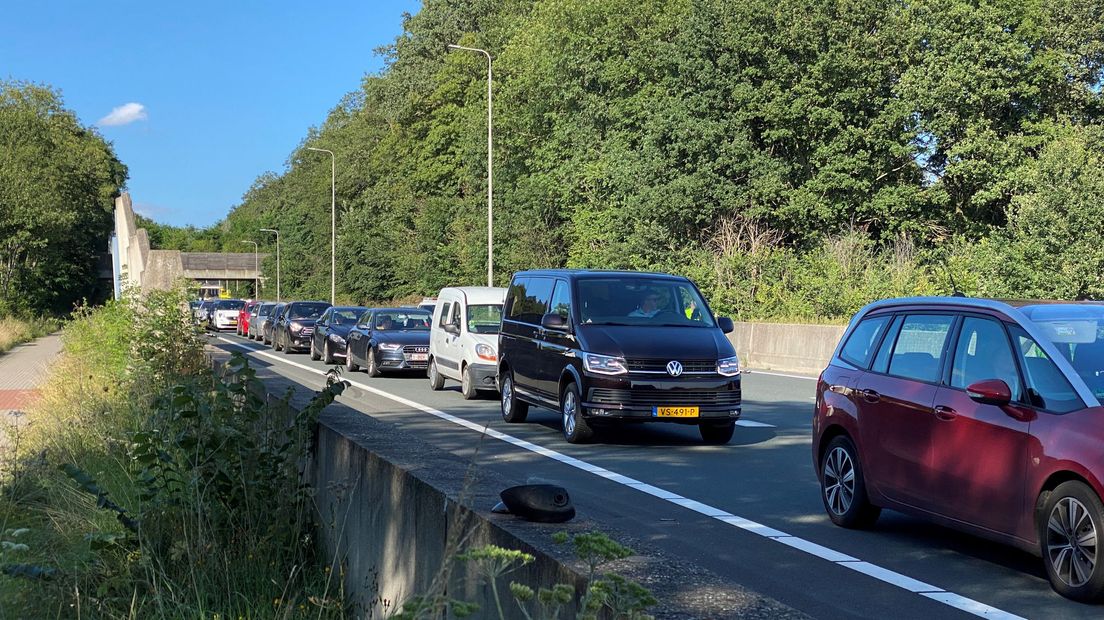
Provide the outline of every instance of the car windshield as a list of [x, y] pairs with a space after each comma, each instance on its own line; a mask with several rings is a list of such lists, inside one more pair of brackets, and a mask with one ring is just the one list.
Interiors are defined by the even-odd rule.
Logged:
[[387, 331], [429, 331], [431, 316], [428, 312], [417, 310], [406, 311], [400, 310], [378, 312], [373, 319], [373, 329]]
[[241, 300], [223, 300], [219, 301], [216, 307], [219, 310], [240, 310], [245, 306], [245, 302]]
[[342, 308], [340, 309], [335, 309], [331, 317], [331, 325], [352, 325], [356, 323], [364, 312], [364, 308]]
[[275, 306], [274, 304], [262, 304], [258, 312], [258, 316], [266, 316], [270, 314], [272, 310]]
[[1067, 360], [1100, 402], [1104, 405], [1104, 305], [1086, 304], [1055, 304], [1026, 307], [1021, 309]]
[[498, 334], [500, 328], [502, 316], [502, 304], [491, 304], [489, 305], [469, 305], [467, 308], [467, 321], [468, 331], [472, 333], [483, 334]]
[[302, 303], [292, 305], [288, 311], [288, 318], [293, 319], [318, 319], [326, 310], [330, 308], [330, 305], [325, 303]]
[[715, 325], [713, 318], [695, 287], [687, 281], [662, 278], [644, 278], [636, 277], [612, 278], [586, 278], [578, 280], [578, 302], [580, 306], [580, 318], [583, 324], [612, 325], [711, 327]]

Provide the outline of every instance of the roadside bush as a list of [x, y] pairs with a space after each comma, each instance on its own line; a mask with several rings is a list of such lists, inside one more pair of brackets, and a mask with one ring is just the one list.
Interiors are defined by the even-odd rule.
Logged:
[[852, 230], [822, 239], [819, 243], [804, 251], [785, 244], [781, 233], [749, 221], [729, 220], [721, 223], [704, 249], [685, 257], [690, 269], [671, 269], [689, 275], [696, 280], [717, 313], [743, 321], [843, 322], [866, 303], [886, 297], [950, 293], [950, 288], [939, 266], [934, 267], [908, 237], [901, 237], [889, 244], [879, 245], [862, 230]]
[[268, 400], [244, 357], [234, 357], [219, 378], [206, 365], [201, 334], [186, 315], [183, 293], [175, 292], [128, 298], [96, 310], [82, 310], [64, 332], [65, 349], [25, 430], [15, 440], [16, 455], [0, 466], [0, 532], [19, 532], [19, 557], [1, 557], [6, 577], [0, 577], [0, 610], [19, 610], [17, 617], [89, 616], [108, 618], [258, 617], [341, 617], [340, 594], [327, 593], [328, 575], [314, 559], [312, 511], [308, 489], [301, 484], [300, 470], [309, 459], [313, 425], [318, 414], [344, 387], [335, 377], [304, 411], [292, 416], [285, 400]]
[[59, 327], [59, 323], [55, 320], [39, 318], [24, 319], [13, 316], [0, 317], [0, 353], [4, 353], [17, 345], [51, 333]]

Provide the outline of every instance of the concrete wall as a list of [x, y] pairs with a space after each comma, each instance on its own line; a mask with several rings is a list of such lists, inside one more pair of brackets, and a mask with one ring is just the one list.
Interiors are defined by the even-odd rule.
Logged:
[[[313, 470], [310, 477], [320, 517], [319, 537], [344, 576], [345, 591], [354, 606], [352, 617], [386, 617], [412, 596], [422, 596], [436, 592], [481, 606], [475, 617], [496, 617], [494, 597], [467, 563], [454, 560], [456, 552], [489, 544], [531, 553], [536, 561], [506, 576], [498, 586], [509, 618], [522, 618], [509, 593], [509, 581], [548, 586], [563, 582], [580, 589], [586, 581], [561, 561], [536, 547], [549, 547], [551, 534], [571, 526], [524, 523], [513, 517], [470, 510], [463, 504], [489, 507], [497, 501], [496, 490], [517, 482], [464, 479], [465, 465], [452, 455], [417, 443], [388, 425], [373, 425], [370, 435], [351, 428], [336, 429], [325, 421], [319, 425]], [[563, 617], [575, 617], [575, 609]]]
[[802, 374], [817, 375], [824, 369], [847, 326], [758, 323], [736, 323], [734, 332], [728, 335], [743, 365], [750, 368]]

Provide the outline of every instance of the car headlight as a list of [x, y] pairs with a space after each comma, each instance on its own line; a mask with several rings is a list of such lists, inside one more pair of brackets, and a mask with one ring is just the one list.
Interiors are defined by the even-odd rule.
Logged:
[[497, 353], [494, 347], [484, 343], [480, 343], [476, 345], [475, 350], [476, 355], [481, 359], [489, 361], [497, 361]]
[[626, 374], [627, 370], [626, 363], [624, 358], [587, 353], [583, 352], [582, 356], [584, 367], [587, 371], [599, 374], [611, 375]]
[[385, 351], [395, 351], [401, 349], [403, 345], [396, 343], [382, 343], [378, 345], [378, 349]]
[[342, 336], [335, 334], [331, 334], [331, 336], [332, 340], [338, 343], [343, 346], [346, 345], [346, 340]]
[[739, 361], [737, 356], [732, 356], [732, 357], [720, 359], [717, 363], [717, 372], [724, 376], [735, 376], [740, 374], [741, 372]]
[[298, 333], [302, 330], [303, 326], [300, 324], [293, 322], [289, 323], [289, 328], [292, 333]]

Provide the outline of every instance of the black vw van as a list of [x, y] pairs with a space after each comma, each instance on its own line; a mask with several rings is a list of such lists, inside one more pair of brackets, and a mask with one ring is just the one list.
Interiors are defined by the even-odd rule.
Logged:
[[543, 406], [561, 412], [564, 436], [571, 444], [591, 440], [595, 427], [632, 422], [667, 422], [697, 425], [705, 443], [725, 443], [730, 440], [741, 411], [740, 365], [726, 334], [734, 329], [731, 319], [714, 317], [694, 283], [684, 277], [657, 273], [575, 270], [536, 270], [515, 273], [506, 297], [499, 340], [498, 376], [502, 415], [507, 422], [524, 422], [530, 405]]

